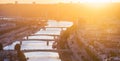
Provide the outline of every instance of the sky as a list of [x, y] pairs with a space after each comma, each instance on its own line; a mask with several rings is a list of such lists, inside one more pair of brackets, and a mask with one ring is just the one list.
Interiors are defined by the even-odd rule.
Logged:
[[92, 1], [92, 2], [97, 1], [120, 1], [120, 0], [4, 0], [0, 0], [0, 3], [15, 3], [13, 2], [18, 1], [18, 3], [30, 3], [34, 2], [39, 3], [56, 3], [65, 2], [63, 3], [72, 2], [78, 2], [87, 1], [91, 2]]
[[[0, 3], [15, 3], [13, 2], [18, 1], [20, 3], [30, 3], [34, 2], [39, 3], [56, 3], [61, 2], [65, 2], [66, 0], [0, 0]], [[67, 0], [67, 3], [69, 1], [71, 0]]]

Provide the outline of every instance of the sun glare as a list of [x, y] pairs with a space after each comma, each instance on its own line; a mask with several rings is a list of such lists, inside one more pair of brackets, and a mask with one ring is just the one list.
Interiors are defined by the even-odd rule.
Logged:
[[81, 3], [107, 3], [112, 2], [112, 0], [80, 0]]
[[72, 0], [72, 2], [79, 2], [84, 4], [90, 7], [98, 8], [102, 7], [107, 6], [107, 3], [111, 3], [116, 1], [114, 0]]
[[72, 0], [72, 2], [76, 2], [85, 3], [109, 3], [114, 1], [112, 0]]

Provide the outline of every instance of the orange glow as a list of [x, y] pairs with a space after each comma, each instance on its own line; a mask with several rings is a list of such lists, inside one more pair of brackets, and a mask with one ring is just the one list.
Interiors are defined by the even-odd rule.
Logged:
[[99, 9], [98, 8], [100, 9], [108, 5], [108, 3], [119, 2], [115, 0], [72, 0], [72, 2], [79, 2], [83, 4], [88, 7], [96, 9], [95, 8]]
[[87, 3], [107, 3], [116, 2], [120, 2], [119, 0], [72, 0], [70, 1], [74, 2]]
[[90, 3], [104, 3], [108, 2], [106, 3], [111, 2], [120, 2], [120, 0], [0, 0], [0, 3], [14, 3], [14, 1], [17, 1], [21, 3], [30, 3], [34, 2], [39, 3], [55, 3], [64, 2], [62, 3], [71, 2], [76, 2], [85, 3], [83, 2], [87, 3], [85, 2]]
[[103, 7], [106, 7], [110, 4], [106, 3], [84, 3], [87, 7], [95, 9], [103, 9], [101, 8], [106, 9]]
[[81, 0], [81, 2], [90, 3], [108, 3], [113, 1], [111, 0]]
[[64, 3], [68, 3], [71, 2], [76, 3], [80, 2], [81, 3], [102, 3], [115, 2], [120, 2], [120, 0], [0, 0], [0, 3], [15, 3], [13, 2], [18, 1], [20, 3], [30, 3], [34, 2], [39, 3], [62, 3], [60, 2]]

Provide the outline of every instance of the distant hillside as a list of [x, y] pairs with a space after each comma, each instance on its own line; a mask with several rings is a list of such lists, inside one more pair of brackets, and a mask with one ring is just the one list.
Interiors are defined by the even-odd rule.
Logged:
[[113, 17], [120, 18], [120, 13], [119, 15], [120, 9], [120, 3], [116, 3], [108, 4], [109, 5], [101, 9], [92, 8], [85, 6], [87, 5], [81, 4], [74, 4], [70, 3], [72, 4], [0, 4], [0, 16], [15, 16], [30, 17], [40, 17], [45, 18], [47, 17], [49, 19], [62, 19], [67, 20], [65, 19], [71, 20], [75, 20], [80, 17], [83, 17], [87, 19], [92, 19], [92, 18], [96, 19], [105, 17], [109, 18]]

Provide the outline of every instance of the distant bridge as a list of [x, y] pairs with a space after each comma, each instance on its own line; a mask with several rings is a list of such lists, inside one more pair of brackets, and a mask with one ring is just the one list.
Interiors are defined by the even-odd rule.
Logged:
[[21, 41], [56, 41], [53, 39], [20, 39], [22, 40], [18, 40]]
[[58, 28], [62, 30], [60, 31], [62, 31], [67, 28], [69, 27], [55, 27], [51, 26], [53, 27], [44, 27], [45, 31], [47, 28]]
[[[31, 35], [26, 36], [26, 38], [24, 39], [19, 39], [21, 45], [22, 43], [22, 41], [45, 41], [48, 46], [50, 41], [56, 41], [54, 40], [60, 36], [61, 35], [51, 34], [33, 34]], [[29, 39], [29, 36], [53, 36], [55, 38], [51, 39]], [[45, 29], [48, 28], [60, 28], [61, 29], [61, 33], [62, 32], [64, 28], [69, 28], [67, 27], [44, 27]]]
[[47, 28], [62, 28], [60, 29], [65, 28], [69, 28], [67, 27], [44, 27]]
[[45, 26], [45, 28], [67, 28], [69, 27], [59, 26], [61, 27], [51, 26]]
[[[30, 49], [26, 50], [20, 50], [25, 53], [30, 52], [71, 52], [67, 49], [58, 49], [60, 50], [52, 49]], [[3, 50], [5, 51], [0, 51], [0, 53], [3, 52], [15, 52], [15, 50]]]
[[38, 49], [34, 50], [21, 50], [24, 52], [69, 52], [69, 50], [67, 49], [56, 50], [52, 49]]
[[50, 34], [33, 34], [31, 35], [29, 36], [58, 36], [60, 35]]

